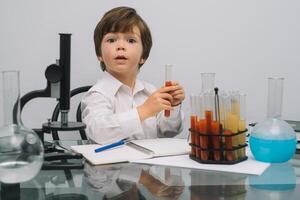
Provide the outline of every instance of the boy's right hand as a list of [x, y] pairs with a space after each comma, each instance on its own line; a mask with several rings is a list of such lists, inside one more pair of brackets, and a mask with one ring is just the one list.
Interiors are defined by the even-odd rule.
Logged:
[[169, 94], [169, 92], [173, 91], [173, 86], [169, 86], [167, 87], [162, 87], [158, 90], [156, 91], [150, 96], [148, 98], [143, 104], [137, 107], [137, 108], [141, 121], [143, 121], [148, 118], [154, 116], [163, 110], [171, 110], [172, 108], [172, 106], [170, 102], [172, 102], [173, 98], [172, 95]]

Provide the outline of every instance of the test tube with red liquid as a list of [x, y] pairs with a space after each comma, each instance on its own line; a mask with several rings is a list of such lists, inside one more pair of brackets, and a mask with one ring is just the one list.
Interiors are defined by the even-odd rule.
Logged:
[[[165, 86], [172, 86], [172, 65], [168, 64], [166, 65], [165, 66]], [[165, 110], [164, 112], [164, 116], [167, 117], [171, 116], [170, 115], [170, 110]]]
[[[190, 131], [191, 137], [191, 144], [196, 145], [196, 136], [197, 138], [195, 131], [196, 133], [197, 116], [197, 96], [195, 95], [191, 95], [190, 98], [190, 125], [191, 133]], [[191, 154], [192, 156], [196, 156], [196, 148], [192, 146], [191, 150]]]
[[[202, 95], [201, 95], [203, 99], [203, 107], [202, 111], [203, 115], [198, 119], [200, 119], [198, 123], [198, 130], [201, 134], [208, 135], [210, 134], [212, 117], [212, 106], [213, 96], [208, 92], [207, 92]], [[210, 152], [209, 150], [211, 145], [211, 141], [210, 141], [208, 136], [203, 136], [203, 135], [199, 137], [199, 141], [200, 147], [204, 150], [201, 150], [200, 154], [201, 160], [208, 160], [210, 156]]]
[[199, 159], [201, 159], [201, 151], [199, 147], [201, 147], [200, 144], [200, 137], [198, 133], [200, 132], [199, 125], [200, 127], [200, 119], [202, 119], [203, 115], [203, 96], [201, 95], [196, 95], [195, 99], [196, 103], [195, 110], [196, 117], [195, 124], [195, 131], [196, 129], [195, 136], [195, 145], [199, 148], [196, 148], [196, 157]]

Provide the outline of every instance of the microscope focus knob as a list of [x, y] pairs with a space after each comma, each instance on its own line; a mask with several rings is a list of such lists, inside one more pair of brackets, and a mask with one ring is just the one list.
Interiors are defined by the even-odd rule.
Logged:
[[62, 70], [60, 66], [56, 64], [52, 64], [48, 66], [45, 72], [45, 76], [48, 81], [52, 83], [56, 83], [60, 81], [61, 81], [63, 75]]

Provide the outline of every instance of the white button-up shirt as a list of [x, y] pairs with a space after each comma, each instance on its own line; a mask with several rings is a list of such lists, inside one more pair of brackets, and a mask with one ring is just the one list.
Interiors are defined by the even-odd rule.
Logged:
[[153, 85], [137, 79], [135, 85], [133, 92], [130, 87], [122, 83], [107, 72], [104, 72], [103, 76], [87, 93], [81, 101], [82, 119], [87, 126], [86, 130], [88, 138], [97, 143], [104, 144], [114, 142], [126, 138], [141, 139], [163, 137], [172, 137], [178, 134], [182, 131], [183, 119], [183, 115], [180, 105], [175, 107], [171, 112], [170, 117], [164, 117], [164, 113], [160, 112], [157, 116], [148, 118], [141, 122], [137, 110], [137, 106], [142, 105], [151, 94], [157, 90]]

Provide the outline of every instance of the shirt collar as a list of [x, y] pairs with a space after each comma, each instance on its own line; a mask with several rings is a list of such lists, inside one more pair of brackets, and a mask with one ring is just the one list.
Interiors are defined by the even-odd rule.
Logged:
[[[116, 94], [120, 88], [120, 87], [125, 86], [125, 85], [106, 71], [104, 71], [102, 78], [97, 83], [94, 89], [102, 93], [103, 93], [112, 97], [116, 95]], [[138, 79], [136, 79], [135, 87], [133, 92], [133, 96], [134, 95], [139, 92], [144, 90], [149, 96], [151, 93], [151, 87], [146, 84], [142, 81]]]
[[112, 96], [112, 97], [116, 94], [119, 89], [123, 84], [118, 80], [110, 74], [108, 72], [104, 71], [102, 78], [99, 80], [98, 81], [93, 88], [94, 91], [97, 91], [102, 93], [108, 96]]

